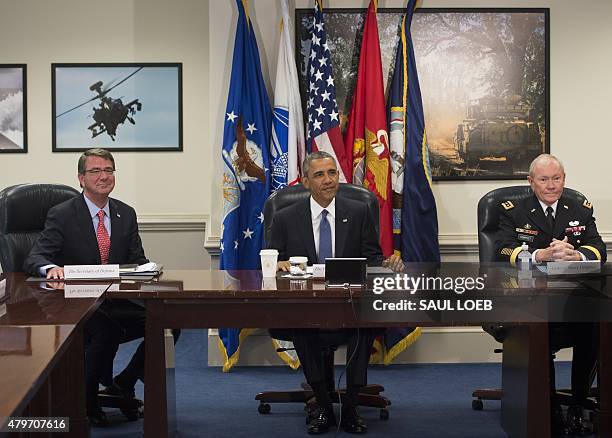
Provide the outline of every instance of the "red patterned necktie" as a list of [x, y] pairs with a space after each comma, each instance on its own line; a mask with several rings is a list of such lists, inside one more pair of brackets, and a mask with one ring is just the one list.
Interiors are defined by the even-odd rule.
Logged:
[[105, 212], [102, 210], [100, 210], [97, 215], [98, 215], [99, 221], [96, 234], [97, 238], [101, 261], [101, 264], [108, 264], [108, 259], [110, 247], [110, 238], [106, 228], [104, 224], [104, 220]]

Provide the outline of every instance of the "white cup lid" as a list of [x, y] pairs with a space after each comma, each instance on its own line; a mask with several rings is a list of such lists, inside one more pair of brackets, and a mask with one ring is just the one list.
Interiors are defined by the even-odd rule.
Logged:
[[289, 262], [292, 263], [300, 264], [303, 263], [307, 263], [308, 259], [307, 257], [303, 256], [294, 256], [289, 258]]
[[264, 249], [260, 250], [260, 255], [278, 255], [278, 250], [274, 249]]

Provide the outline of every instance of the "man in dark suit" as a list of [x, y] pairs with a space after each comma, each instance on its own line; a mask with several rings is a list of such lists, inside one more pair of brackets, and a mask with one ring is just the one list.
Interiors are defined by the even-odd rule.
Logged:
[[[506, 201], [502, 203], [502, 213], [500, 219], [500, 229], [497, 244], [499, 261], [508, 261], [514, 266], [523, 243], [527, 244], [532, 255], [532, 263], [537, 264], [549, 261], [574, 260], [599, 260], [604, 263], [607, 257], [606, 248], [596, 228], [592, 205], [587, 200], [579, 204], [563, 196], [565, 173], [562, 163], [554, 156], [543, 153], [531, 162], [528, 179], [534, 195], [520, 202]], [[567, 429], [572, 433], [580, 434], [586, 431], [582, 419], [582, 405], [588, 395], [591, 383], [591, 376], [597, 358], [598, 334], [598, 325], [591, 323], [550, 323], [550, 341], [552, 349], [573, 347], [572, 380], [572, 389], [573, 405], [569, 408], [567, 418]], [[553, 426], [558, 429], [563, 427], [558, 419], [559, 407], [553, 406]]]
[[[303, 184], [311, 192], [309, 198], [279, 211], [273, 219], [271, 237], [268, 247], [279, 250], [278, 270], [288, 271], [290, 266], [287, 259], [292, 256], [307, 256], [309, 264], [322, 263], [329, 257], [366, 257], [368, 265], [383, 265], [383, 257], [373, 219], [366, 204], [336, 196], [339, 182], [339, 175], [334, 157], [325, 152], [320, 151], [311, 154], [303, 161]], [[308, 434], [320, 434], [336, 423], [325, 377], [325, 367], [321, 354], [322, 342], [320, 330], [314, 329], [294, 329], [289, 331], [304, 371], [306, 379], [313, 390], [318, 406], [308, 425]], [[367, 368], [372, 345], [378, 331], [369, 329], [339, 330], [332, 335], [341, 337], [347, 344], [347, 399], [342, 408], [342, 426], [349, 433], [365, 433], [367, 428], [362, 418], [357, 415], [356, 407], [360, 388], [367, 383]], [[384, 263], [395, 269], [402, 269], [403, 265], [399, 257], [393, 257]], [[328, 332], [322, 336], [331, 336]], [[270, 332], [275, 337], [275, 331]]]
[[[82, 154], [78, 163], [78, 177], [83, 193], [50, 209], [46, 218], [45, 227], [24, 263], [24, 270], [36, 276], [45, 276], [49, 279], [64, 279], [64, 265], [83, 264], [142, 264], [147, 262], [140, 238], [134, 209], [121, 201], [109, 197], [115, 185], [115, 162], [110, 152], [102, 149], [90, 149]], [[87, 322], [85, 328], [86, 347], [85, 358], [87, 413], [92, 425], [103, 426], [108, 422], [97, 400], [99, 383], [106, 385], [109, 393], [133, 398], [135, 382], [144, 376], [144, 342], [140, 344], [127, 367], [113, 379], [112, 374], [113, 360], [121, 340], [138, 338], [144, 336], [145, 309], [136, 303], [126, 300], [106, 300]]]

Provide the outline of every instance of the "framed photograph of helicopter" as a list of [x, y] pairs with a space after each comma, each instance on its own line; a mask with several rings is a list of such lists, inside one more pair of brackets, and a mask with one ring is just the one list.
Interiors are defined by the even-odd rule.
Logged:
[[52, 128], [53, 134], [52, 147], [54, 152], [81, 151], [95, 147], [101, 147], [114, 151], [182, 151], [182, 63], [113, 63], [109, 64], [52, 64]]
[[[423, 103], [431, 171], [434, 180], [482, 180], [525, 179], [530, 161], [539, 154], [550, 150], [549, 57], [549, 8], [417, 8], [413, 17], [411, 31]], [[351, 106], [357, 75], [366, 9], [328, 9], [323, 10], [342, 130], [344, 131]], [[404, 9], [378, 8], [377, 17], [385, 92], [389, 96]], [[296, 52], [304, 114], [308, 114], [306, 110], [308, 56], [312, 39], [313, 9], [295, 9]]]
[[27, 113], [26, 64], [0, 64], [0, 153], [23, 153], [27, 152]]

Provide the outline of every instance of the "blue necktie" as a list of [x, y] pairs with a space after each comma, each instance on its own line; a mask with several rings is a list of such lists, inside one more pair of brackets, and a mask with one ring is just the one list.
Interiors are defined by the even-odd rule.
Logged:
[[324, 209], [321, 214], [319, 241], [319, 246], [318, 263], [325, 263], [325, 259], [333, 257], [332, 256], [331, 227], [327, 218], [328, 211]]

